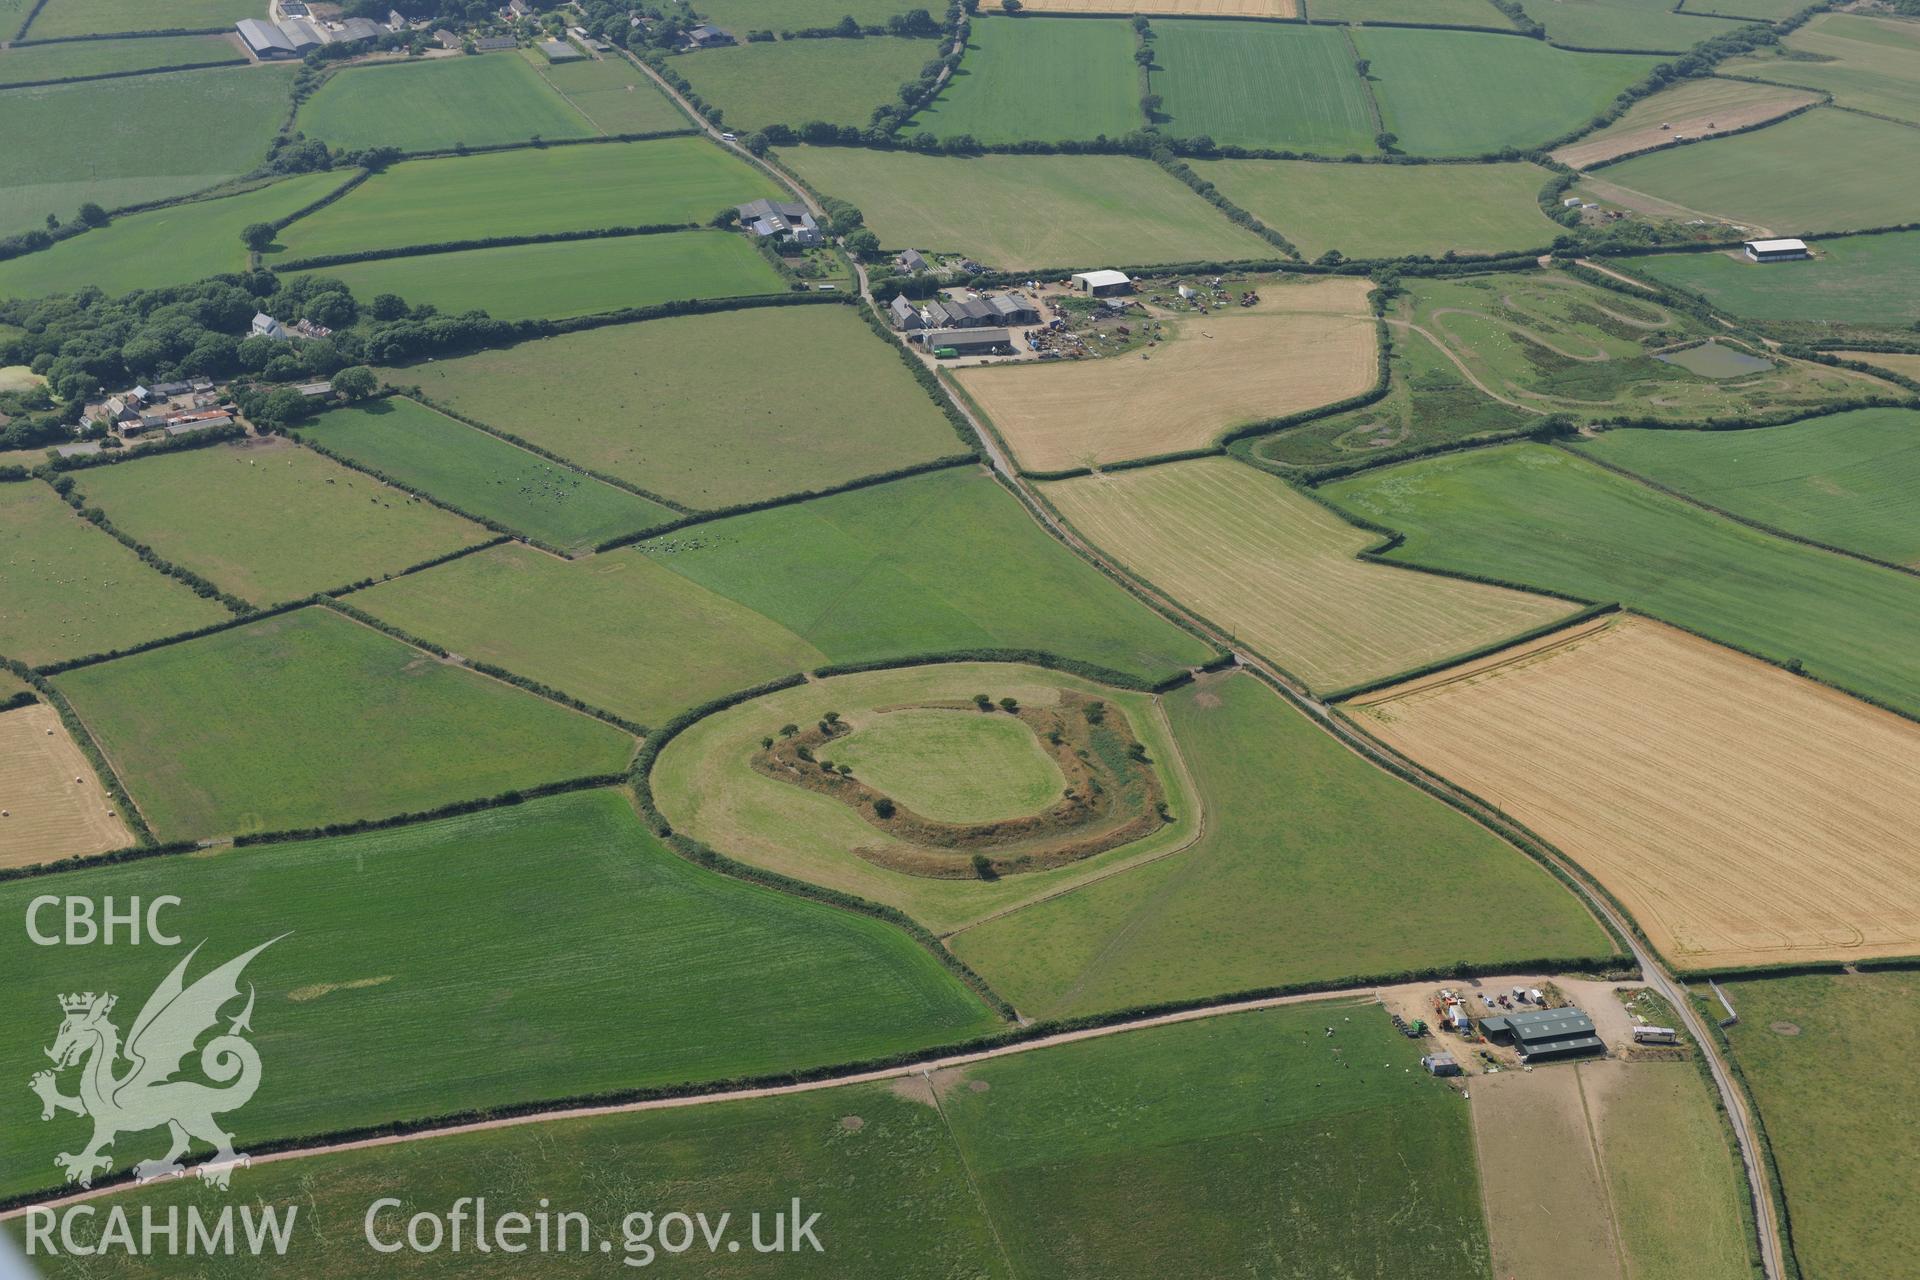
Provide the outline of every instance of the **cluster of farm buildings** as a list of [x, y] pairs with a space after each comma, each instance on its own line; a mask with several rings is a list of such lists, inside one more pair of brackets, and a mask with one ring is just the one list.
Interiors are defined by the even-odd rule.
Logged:
[[[1539, 988], [1514, 987], [1510, 994], [1479, 996], [1486, 1009], [1480, 1017], [1469, 1012], [1468, 997], [1443, 989], [1433, 1007], [1441, 1028], [1471, 1039], [1477, 1035], [1486, 1041], [1510, 1047], [1521, 1064], [1528, 1065], [1606, 1053], [1607, 1047], [1589, 1016], [1573, 1004], [1551, 1005]], [[1637, 1045], [1673, 1045], [1679, 1041], [1675, 1028], [1640, 1024], [1631, 1031]], [[1458, 1058], [1452, 1052], [1440, 1051], [1422, 1057], [1422, 1064], [1434, 1076], [1452, 1076], [1464, 1073]], [[1408, 1034], [1425, 1034], [1423, 1023]]]
[[[1039, 325], [1044, 320], [1039, 306], [1023, 292], [978, 293], [957, 290], [919, 304], [903, 295], [896, 296], [887, 308], [894, 327], [925, 348], [943, 356], [1011, 354], [1015, 351], [1014, 330]], [[1132, 280], [1120, 271], [1082, 272], [1071, 277], [1077, 291], [1110, 299], [1132, 291]], [[925, 259], [910, 249], [907, 255]]]

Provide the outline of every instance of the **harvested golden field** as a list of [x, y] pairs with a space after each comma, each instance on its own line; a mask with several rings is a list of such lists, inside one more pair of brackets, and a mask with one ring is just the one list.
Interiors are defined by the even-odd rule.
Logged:
[[0, 808], [7, 812], [0, 820], [0, 867], [15, 867], [102, 852], [134, 844], [134, 835], [114, 812], [114, 804], [52, 706], [41, 703], [0, 714]]
[[1169, 596], [1319, 691], [1346, 688], [1499, 642], [1572, 613], [1576, 607], [1565, 601], [1359, 560], [1356, 554], [1379, 540], [1272, 476], [1230, 459], [1214, 457], [1043, 484], [1041, 491], [1082, 534]]
[[1619, 1280], [1618, 1242], [1593, 1141], [1576, 1066], [1563, 1063], [1528, 1072], [1511, 1071], [1471, 1078], [1470, 1107], [1494, 1268], [1497, 1277], [1553, 1277], [1557, 1280]]
[[1859, 959], [1920, 951], [1920, 781], [1920, 725], [1649, 619], [1624, 615], [1581, 626], [1513, 652], [1358, 698], [1348, 706], [1356, 721], [1414, 760], [1500, 806], [1562, 849], [1621, 900], [1660, 950], [1678, 965], [1695, 968]]
[[[1269, 18], [1294, 18], [1298, 13], [1295, 0], [1033, 0], [1022, 5], [1023, 11], [1102, 14], [1133, 13], [1152, 15]], [[986, 11], [999, 11], [999, 0], [984, 0], [981, 6]]]
[[1551, 157], [1570, 168], [1583, 169], [1634, 153], [1672, 144], [1680, 138], [1699, 138], [1750, 127], [1782, 116], [1819, 99], [1820, 94], [1788, 87], [1709, 77], [1688, 80], [1639, 101], [1609, 126], [1554, 151]]
[[1920, 354], [1855, 351], [1834, 351], [1829, 353], [1840, 358], [1860, 361], [1915, 380], [1920, 380]]
[[1376, 328], [1364, 304], [1372, 284], [1364, 279], [1334, 278], [1298, 284], [1264, 283], [1258, 305], [1166, 319], [1172, 339], [1154, 348], [1108, 358], [973, 366], [955, 371], [956, 378], [992, 419], [1023, 469], [1050, 472], [1206, 447], [1227, 429], [1343, 400], [1373, 386], [1377, 373]]

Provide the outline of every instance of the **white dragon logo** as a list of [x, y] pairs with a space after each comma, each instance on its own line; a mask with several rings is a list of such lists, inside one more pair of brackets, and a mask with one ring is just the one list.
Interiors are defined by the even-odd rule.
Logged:
[[[93, 1139], [80, 1154], [62, 1153], [54, 1158], [70, 1183], [89, 1188], [95, 1174], [112, 1168], [113, 1158], [102, 1153], [119, 1135], [167, 1126], [172, 1146], [163, 1159], [141, 1161], [134, 1169], [140, 1182], [184, 1171], [180, 1161], [194, 1138], [215, 1148], [214, 1158], [194, 1169], [206, 1182], [226, 1190], [233, 1168], [248, 1162], [213, 1116], [245, 1106], [258, 1088], [262, 1070], [257, 1050], [239, 1034], [250, 1029], [255, 994], [249, 983], [245, 1008], [199, 1051], [200, 1071], [220, 1089], [194, 1080], [173, 1079], [203, 1033], [219, 1022], [221, 1008], [239, 995], [238, 979], [245, 966], [278, 937], [242, 954], [187, 986], [183, 977], [199, 946], [190, 951], [151, 995], [132, 1024], [123, 1048], [118, 1029], [108, 1018], [118, 998], [108, 993], [63, 995], [59, 1000], [65, 1016], [53, 1045], [45, 1051], [55, 1067], [35, 1074], [29, 1084], [43, 1102], [42, 1121], [63, 1110], [94, 1119]], [[77, 1097], [59, 1093], [56, 1075], [84, 1059]], [[122, 1057], [132, 1065], [123, 1073], [115, 1074]]]

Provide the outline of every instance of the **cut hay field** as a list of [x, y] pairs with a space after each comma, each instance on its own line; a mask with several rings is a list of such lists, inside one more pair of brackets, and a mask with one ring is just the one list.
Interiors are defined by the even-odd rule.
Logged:
[[851, 307], [822, 305], [741, 310], [604, 327], [386, 372], [390, 380], [414, 385], [466, 416], [511, 433], [577, 463], [688, 507], [713, 509], [831, 486], [968, 450], [889, 344], [874, 337]]
[[1566, 616], [1576, 608], [1567, 602], [1428, 574], [1412, 575], [1356, 557], [1381, 539], [1352, 525], [1276, 478], [1228, 458], [1208, 458], [1068, 480], [1042, 486], [1042, 492], [1087, 539], [1166, 594], [1319, 691], [1345, 688], [1481, 647]]
[[[1479, 1076], [1472, 1080], [1470, 1105], [1478, 1167], [1488, 1218], [1490, 1248], [1495, 1276], [1554, 1276], [1556, 1280], [1615, 1280], [1624, 1275], [1607, 1194], [1582, 1096], [1577, 1065]], [[1553, 1232], [1540, 1231], [1541, 1221], [1552, 1221]]]
[[255, 5], [239, 0], [49, 0], [32, 22], [26, 35], [33, 40], [144, 31], [232, 27], [241, 17], [258, 16]]
[[[1205, 829], [1190, 847], [963, 929], [950, 946], [1029, 1017], [1071, 1016], [1164, 1001], [1192, 1000], [1296, 982], [1321, 982], [1465, 962], [1485, 970], [1546, 957], [1607, 956], [1614, 947], [1578, 900], [1543, 869], [1460, 814], [1356, 756], [1251, 676], [1205, 677], [1164, 697], [1166, 711], [1197, 790]], [[1441, 916], [1409, 929], [1409, 904], [1464, 900], [1491, 895], [1515, 908], [1499, 931], [1478, 930]]]
[[77, 41], [40, 45], [15, 46], [0, 51], [0, 88], [92, 75], [118, 75], [132, 72], [221, 63], [243, 63], [247, 60], [237, 39], [230, 35], [199, 35], [104, 41]]
[[[616, 227], [705, 222], [723, 207], [780, 192], [771, 180], [701, 137], [530, 149], [402, 163], [376, 175], [343, 199], [290, 226], [282, 235], [290, 258], [478, 238]], [[566, 200], [554, 200], [554, 192], [566, 192]]]
[[162, 73], [114, 80], [110, 90], [89, 82], [0, 92], [0, 136], [9, 140], [0, 150], [0, 235], [41, 226], [49, 213], [69, 221], [83, 202], [94, 201], [109, 209], [181, 195], [209, 188], [252, 169], [261, 159], [288, 106], [292, 68], [259, 66]]
[[[1791, 1216], [1793, 1252], [1807, 1275], [1911, 1277], [1914, 1273], [1910, 1189], [1920, 1177], [1920, 1114], [1912, 1105], [1912, 1063], [1920, 1048], [1914, 1013], [1920, 1009], [1920, 974], [1905, 970], [1875, 973], [1809, 975], [1728, 981], [1722, 985], [1742, 1020], [1725, 1033], [1735, 1061], [1758, 1107]], [[1715, 1011], [1719, 1005], [1703, 986], [1696, 994]]]
[[786, 281], [744, 237], [715, 229], [490, 248], [373, 260], [329, 266], [290, 276], [317, 275], [344, 281], [359, 299], [391, 291], [415, 305], [427, 303], [452, 316], [478, 308], [501, 320], [570, 318], [687, 299], [713, 299], [786, 292]]
[[[1320, 1003], [1203, 1020], [1023, 1053], [940, 1073], [764, 1098], [528, 1124], [255, 1166], [248, 1185], [267, 1203], [299, 1203], [301, 1225], [274, 1273], [335, 1279], [366, 1270], [365, 1220], [372, 1199], [406, 1187], [407, 1209], [378, 1215], [374, 1231], [398, 1238], [413, 1207], [484, 1196], [494, 1212], [535, 1186], [553, 1205], [586, 1214], [621, 1257], [646, 1258], [614, 1228], [635, 1205], [695, 1205], [741, 1240], [755, 1211], [769, 1219], [797, 1196], [817, 1222], [823, 1248], [707, 1267], [702, 1274], [879, 1280], [926, 1274], [932, 1258], [953, 1274], [995, 1280], [1018, 1275], [1074, 1280], [1179, 1274], [1218, 1276], [1254, 1273], [1276, 1254], [1299, 1262], [1304, 1275], [1487, 1275], [1486, 1241], [1465, 1107], [1415, 1066], [1417, 1050], [1368, 1005]], [[195, 1197], [197, 1185], [168, 1182], [124, 1193], [130, 1214], [151, 1206], [157, 1221]], [[404, 1250], [381, 1260], [383, 1274], [408, 1277], [442, 1274], [446, 1256]], [[648, 1238], [654, 1262], [708, 1261], [704, 1244], [676, 1260]], [[609, 1268], [605, 1259], [565, 1259], [569, 1269]], [[1174, 1220], [1141, 1209], [1145, 1204], [1179, 1204]], [[94, 1270], [123, 1275], [115, 1255]], [[1405, 1230], [1378, 1230], [1395, 1213]], [[1196, 1237], [1189, 1214], [1210, 1224]]]
[[254, 222], [278, 222], [342, 186], [350, 176], [335, 171], [294, 176], [239, 195], [189, 203], [116, 218], [110, 225], [0, 264], [0, 297], [37, 297], [96, 285], [111, 294], [186, 282], [247, 268], [247, 252], [239, 239], [240, 230]]
[[1052, 471], [1206, 447], [1227, 429], [1335, 402], [1368, 390], [1377, 378], [1376, 328], [1365, 307], [1370, 281], [1340, 277], [1304, 283], [1260, 280], [1261, 302], [1253, 308], [1230, 307], [1205, 316], [1190, 314], [1165, 323], [1172, 336], [1149, 352], [1095, 360], [974, 366], [954, 372], [963, 389], [985, 410], [1025, 470]]
[[300, 106], [294, 127], [333, 146], [354, 150], [386, 145], [412, 152], [524, 142], [531, 138], [561, 139], [593, 136], [598, 130], [563, 98], [515, 50], [477, 56], [373, 64], [336, 71]]
[[1142, 127], [1137, 69], [1133, 61], [1136, 37], [1128, 23], [1116, 20], [1022, 17], [975, 18], [962, 64], [937, 99], [902, 126], [903, 133], [931, 132], [942, 139], [966, 135], [985, 143], [1087, 140], [1103, 135], [1115, 139]]
[[426, 654], [325, 608], [309, 608], [197, 639], [61, 674], [59, 683], [162, 841], [294, 828], [385, 817], [558, 780], [621, 771], [629, 761], [634, 741], [622, 731]]
[[[990, 1012], [928, 953], [892, 925], [705, 871], [667, 851], [646, 831], [618, 789], [550, 797], [442, 821], [334, 839], [159, 860], [7, 885], [0, 900], [17, 920], [35, 893], [177, 895], [166, 922], [189, 940], [209, 939], [193, 973], [274, 936], [280, 938], [246, 969], [257, 990], [253, 1019], [265, 1082], [249, 1106], [248, 1143], [545, 1099], [799, 1069], [961, 1039], [993, 1028]], [[6, 1064], [26, 1078], [59, 1013], [51, 994], [73, 957], [20, 942], [11, 971], [37, 998], [9, 1003]], [[77, 1118], [41, 1126], [36, 1101], [27, 1091], [6, 1105], [4, 1194], [45, 1186], [59, 1175], [40, 1150]], [[88, 980], [132, 996], [156, 984], [179, 958], [150, 947], [100, 947]], [[114, 1153], [122, 1164], [149, 1153], [124, 1138]], [[421, 924], [458, 913], [458, 934]]]
[[1660, 493], [1562, 450], [1536, 445], [1512, 445], [1381, 468], [1325, 487], [1326, 496], [1351, 512], [1407, 534], [1391, 558], [1475, 573], [1624, 605], [1784, 663], [1799, 660], [1810, 674], [1908, 711], [1920, 710], [1920, 654], [1902, 640], [1920, 626], [1920, 582], [1908, 575], [1767, 535]]
[[1678, 12], [1671, 0], [1521, 0], [1526, 14], [1545, 27], [1548, 41], [1560, 47], [1596, 50], [1641, 50], [1676, 54], [1685, 52], [1701, 42], [1736, 29], [1742, 24], [1728, 19]]
[[1333, 249], [1350, 258], [1396, 257], [1414, 254], [1497, 254], [1547, 246], [1564, 230], [1541, 212], [1537, 195], [1549, 175], [1528, 163], [1473, 165], [1370, 165], [1258, 160], [1197, 160], [1188, 163], [1223, 195], [1293, 241], [1305, 258], [1314, 259]]
[[1920, 569], [1920, 419], [1920, 411], [1876, 408], [1818, 417], [1780, 427], [1736, 432], [1613, 431], [1579, 443], [1583, 452], [1739, 516], [1833, 546]]
[[[1422, 281], [1413, 290], [1412, 325], [1446, 347], [1488, 393], [1538, 413], [1563, 412], [1585, 422], [1622, 417], [1692, 423], [1706, 417], [1816, 412], [1835, 403], [1871, 395], [1898, 395], [1894, 387], [1868, 374], [1774, 356], [1762, 346], [1720, 338], [1720, 330], [1687, 313], [1629, 293], [1587, 285], [1551, 271]], [[1704, 353], [1712, 358], [1702, 367], [1692, 363]]]
[[1539, 416], [1489, 398], [1474, 387], [1429, 335], [1410, 328], [1413, 302], [1405, 297], [1394, 302], [1390, 315], [1389, 394], [1371, 405], [1307, 422], [1255, 440], [1245, 446], [1261, 463], [1306, 469], [1372, 463], [1438, 443], [1527, 428], [1537, 422]]
[[1333, 155], [1375, 152], [1375, 126], [1365, 86], [1355, 70], [1353, 53], [1344, 32], [1334, 28], [1265, 23], [1166, 20], [1154, 23], [1152, 91], [1163, 96], [1161, 128], [1168, 136], [1188, 138], [1206, 135], [1223, 144]]
[[1591, 624], [1507, 655], [1361, 697], [1348, 705], [1355, 721], [1425, 767], [1496, 804], [1560, 848], [1621, 900], [1664, 955], [1686, 969], [1861, 959], [1920, 951], [1920, 857], [1905, 834], [1920, 817], [1920, 796], [1903, 775], [1920, 744], [1920, 725], [1651, 620], [1628, 617]]
[[905, 12], [917, 6], [910, 0], [706, 0], [697, 12], [709, 21], [737, 34], [742, 40], [750, 30], [783, 31], [835, 26], [844, 16], [851, 16], [862, 25], [883, 25], [888, 17]]
[[[1731, 219], [1775, 235], [1808, 235], [1902, 224], [1911, 221], [1920, 199], [1920, 132], [1909, 126], [1829, 109], [1817, 109], [1763, 130], [1633, 158], [1599, 171], [1607, 182], [1683, 207]], [[1793, 183], [1779, 183], [1767, 175], [1783, 166], [1795, 174]], [[1876, 163], [1863, 168], [1856, 158], [1873, 154]]]
[[500, 523], [525, 536], [571, 551], [587, 550], [605, 540], [678, 518], [671, 510], [529, 452], [398, 396], [332, 410], [302, 428], [302, 438], [461, 510]]
[[825, 663], [823, 654], [785, 628], [661, 567], [643, 555], [624, 550], [569, 563], [519, 544], [508, 544], [354, 594], [348, 601], [388, 623], [475, 660], [494, 664], [641, 723], [657, 725], [680, 711], [721, 695]]
[[1906, 337], [1920, 321], [1920, 230], [1890, 234], [1827, 238], [1817, 242], [1815, 259], [1784, 264], [1756, 264], [1737, 251], [1658, 255], [1621, 259], [1620, 265], [1638, 275], [1698, 292], [1715, 306], [1749, 320], [1810, 325], [1816, 337], [1832, 337], [1863, 328], [1905, 330]]
[[1832, 93], [1838, 105], [1920, 124], [1920, 24], [1849, 13], [1821, 13], [1782, 41], [1784, 51], [1803, 57], [1759, 56], [1730, 63], [1729, 71]]
[[968, 649], [1040, 649], [1155, 681], [1208, 661], [1213, 651], [1130, 597], [1046, 534], [1016, 500], [979, 469], [960, 467], [813, 501], [736, 516], [642, 546], [657, 562], [788, 627], [837, 662], [875, 661]]
[[1464, 26], [1511, 29], [1511, 20], [1485, 0], [1318, 0], [1311, 7], [1311, 21], [1358, 24], [1407, 22], [1439, 26]]
[[1796, 0], [1682, 0], [1680, 10], [1685, 12], [1766, 21], [1782, 21], [1791, 17], [1801, 9]]
[[1536, 146], [1580, 126], [1609, 105], [1620, 91], [1645, 77], [1658, 61], [1645, 55], [1571, 53], [1533, 40], [1483, 33], [1359, 27], [1351, 35], [1361, 56], [1371, 61], [1370, 73], [1386, 130], [1398, 135], [1400, 149], [1418, 155], [1476, 155]]
[[1830, 354], [1876, 366], [1888, 371], [1920, 382], [1920, 352], [1908, 353], [1895, 353], [1864, 351], [1834, 351]]
[[[1300, 17], [1296, 0], [1127, 0], [1121, 5], [1112, 0], [1036, 0], [1021, 6], [1024, 11], [1071, 14], [1111, 15], [1120, 11], [1158, 16], [1240, 18], [1295, 18]], [[1001, 11], [1000, 0], [982, 0], [982, 8], [995, 12]]]
[[1628, 1274], [1635, 1279], [1685, 1275], [1697, 1280], [1750, 1280], [1753, 1273], [1745, 1223], [1747, 1187], [1730, 1145], [1727, 1126], [1698, 1068], [1690, 1062], [1626, 1062], [1615, 1060], [1581, 1063], [1576, 1066]]
[[[1208, 821], [1194, 792], [1182, 746], [1174, 738], [1157, 697], [1116, 689], [1070, 675], [1019, 664], [952, 663], [835, 676], [763, 696], [702, 719], [667, 744], [648, 780], [661, 813], [678, 829], [740, 861], [898, 908], [932, 930], [944, 933], [1091, 879], [1188, 846]], [[1122, 716], [1151, 759], [1173, 821], [1145, 837], [1065, 865], [982, 880], [937, 878], [907, 873], [853, 853], [860, 848], [906, 853], [912, 846], [876, 828], [837, 800], [765, 775], [749, 763], [763, 738], [787, 724], [814, 724], [830, 709], [860, 727], [901, 714], [883, 709], [935, 702], [967, 702], [978, 692], [1015, 699], [1025, 707], [1052, 707], [1068, 694], [1098, 697]], [[977, 766], [972, 755], [955, 755], [939, 783], [976, 789]], [[874, 776], [864, 763], [856, 772], [860, 778], [888, 777], [888, 762]], [[1006, 808], [1003, 791], [980, 798]], [[852, 759], [837, 740], [831, 758]]]
[[88, 505], [101, 507], [118, 529], [233, 594], [263, 607], [366, 579], [382, 577], [488, 539], [493, 535], [479, 526], [289, 442], [270, 438], [178, 452], [87, 471], [79, 477], [78, 490]]
[[1553, 159], [1580, 170], [1654, 147], [1671, 145], [1678, 136], [1697, 138], [1763, 123], [1817, 100], [1816, 94], [1802, 90], [1721, 78], [1706, 77], [1685, 80], [1640, 100], [1609, 125], [1553, 152]]
[[616, 55], [596, 60], [589, 59], [546, 66], [535, 65], [536, 70], [603, 134], [616, 135], [663, 132], [693, 128], [691, 122], [644, 73]]
[[818, 39], [756, 43], [702, 52], [675, 60], [673, 65], [705, 102], [720, 109], [725, 126], [741, 135], [774, 123], [798, 127], [814, 121], [866, 128], [876, 107], [897, 103], [898, 86], [917, 80], [922, 67], [939, 56], [943, 48], [938, 40], [867, 37], [859, 39]]
[[230, 616], [225, 608], [145, 566], [136, 555], [80, 517], [46, 485], [35, 482], [0, 483], [0, 655], [34, 665], [110, 651], [219, 622]]
[[[1231, 223], [1183, 185], [1148, 162], [1127, 156], [993, 154], [966, 158], [848, 148], [795, 147], [780, 155], [813, 189], [855, 203], [886, 246], [968, 254], [989, 265], [1010, 270], [1245, 259], [1274, 260], [1280, 251], [1263, 239]], [[965, 202], [950, 198], [956, 189], [968, 192]]]
[[133, 845], [135, 838], [87, 759], [68, 732], [55, 709], [44, 702], [0, 713], [0, 808], [7, 810], [0, 822], [0, 868], [10, 868], [100, 853]]

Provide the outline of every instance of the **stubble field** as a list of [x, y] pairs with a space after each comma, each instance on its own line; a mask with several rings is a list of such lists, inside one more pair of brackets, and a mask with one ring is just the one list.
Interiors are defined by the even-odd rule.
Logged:
[[1347, 705], [1358, 723], [1413, 759], [1517, 817], [1557, 846], [1623, 901], [1663, 954], [1678, 965], [1695, 969], [1911, 954], [1920, 944], [1920, 862], [1907, 835], [1920, 820], [1920, 796], [1904, 777], [1920, 745], [1920, 726], [1651, 620], [1629, 617], [1588, 624], [1521, 650], [1362, 697]]
[[1762, 123], [1817, 100], [1817, 94], [1801, 90], [1738, 80], [1708, 77], [1689, 79], [1640, 100], [1610, 124], [1552, 152], [1555, 160], [1581, 170], [1647, 149], [1671, 145], [1680, 137], [1697, 138]]
[[0, 867], [17, 867], [127, 847], [136, 839], [53, 707], [40, 703], [0, 714], [0, 803], [9, 811], [0, 820]]

